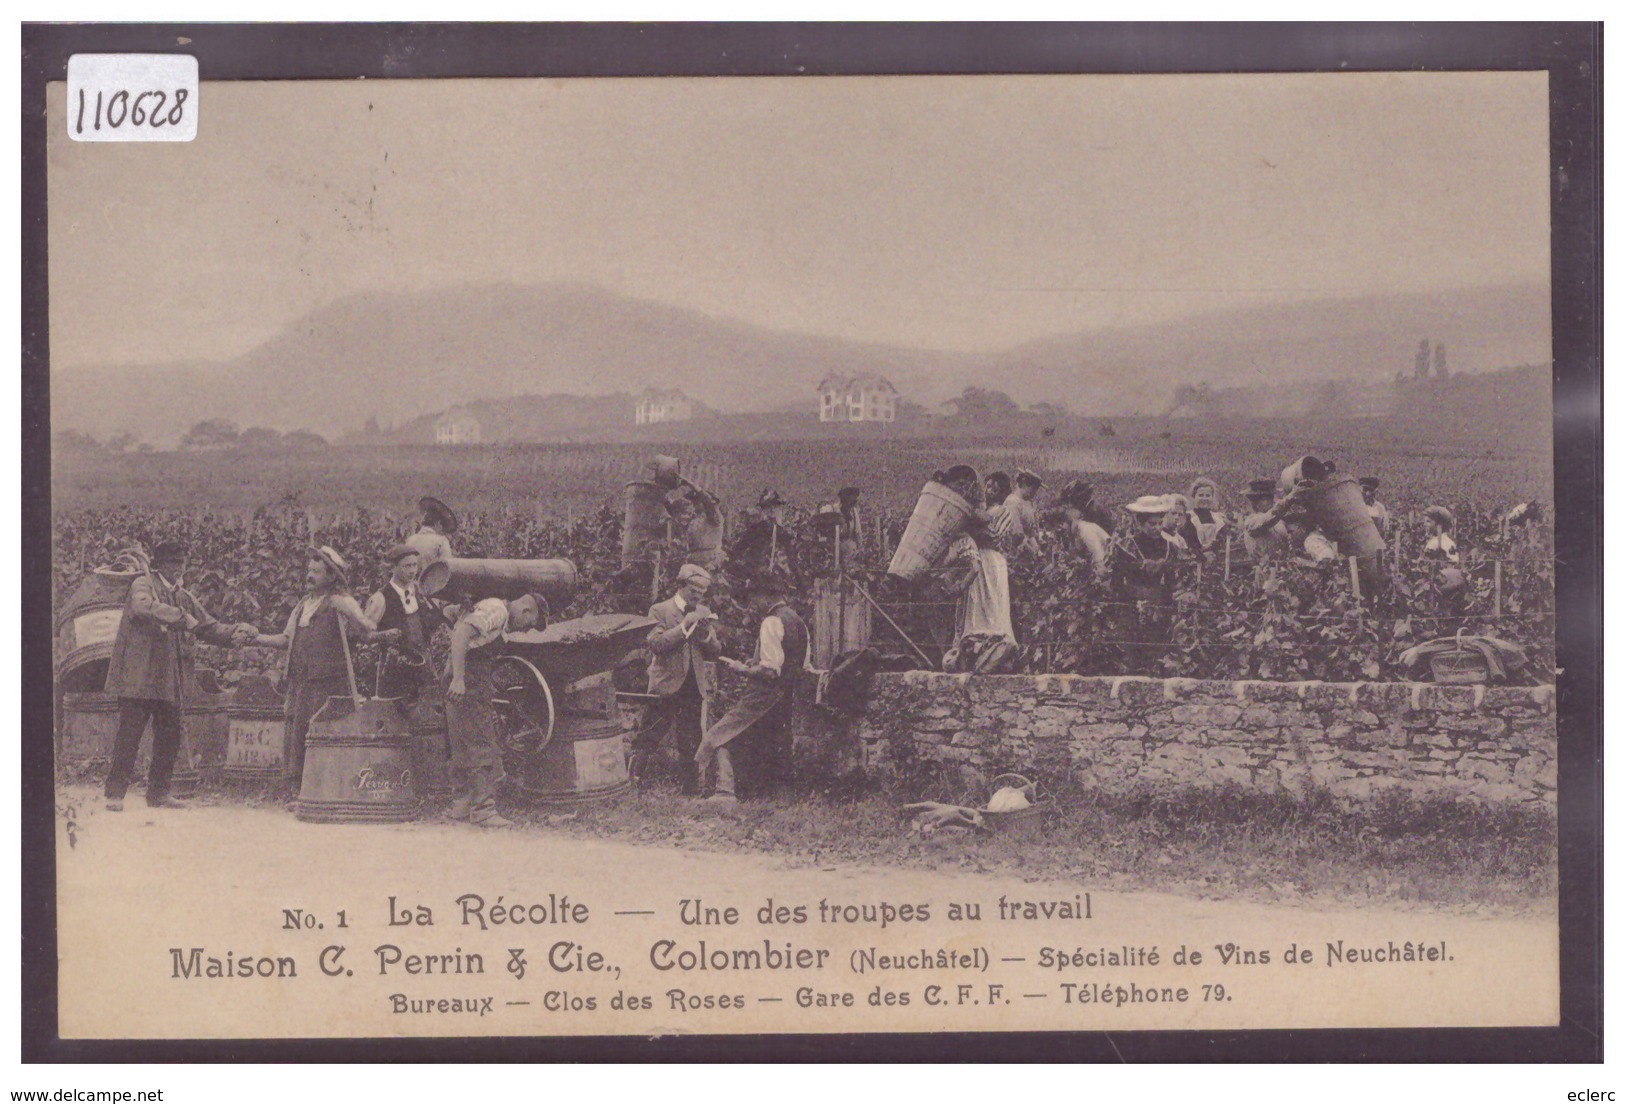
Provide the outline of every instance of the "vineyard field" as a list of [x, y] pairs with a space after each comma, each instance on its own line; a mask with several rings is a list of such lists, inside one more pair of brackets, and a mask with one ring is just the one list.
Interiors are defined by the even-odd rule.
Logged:
[[738, 509], [770, 486], [791, 501], [810, 508], [845, 484], [860, 485], [870, 509], [905, 513], [932, 471], [963, 460], [982, 470], [1032, 468], [1043, 473], [1051, 489], [1080, 474], [1094, 482], [1099, 499], [1120, 504], [1141, 494], [1181, 490], [1199, 473], [1216, 478], [1229, 498], [1249, 479], [1273, 474], [1305, 452], [1336, 459], [1342, 472], [1380, 477], [1383, 499], [1392, 510], [1416, 510], [1435, 501], [1462, 508], [1551, 499], [1552, 461], [1549, 444], [1510, 446], [1496, 437], [1415, 440], [1376, 421], [1298, 433], [1279, 422], [1231, 422], [1163, 430], [1161, 421], [1117, 425], [1115, 436], [946, 439], [909, 437], [694, 444], [495, 445], [464, 447], [330, 448], [303, 453], [237, 451], [128, 454], [60, 454], [55, 457], [52, 492], [54, 513], [121, 507], [241, 512], [285, 502], [320, 512], [361, 508], [391, 516], [405, 515], [419, 494], [433, 493], [468, 510], [531, 508], [546, 516], [577, 517], [620, 503], [622, 483], [642, 476], [650, 456], [663, 451], [682, 459], [685, 474], [717, 493], [727, 507]]

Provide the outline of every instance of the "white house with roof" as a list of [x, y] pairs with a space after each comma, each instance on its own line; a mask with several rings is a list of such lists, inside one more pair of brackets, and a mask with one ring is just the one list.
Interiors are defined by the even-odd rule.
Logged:
[[638, 395], [634, 415], [636, 426], [685, 421], [693, 418], [693, 403], [681, 390], [668, 390], [649, 388]]
[[459, 445], [478, 444], [481, 440], [481, 428], [479, 420], [465, 407], [454, 407], [442, 415], [436, 422], [434, 428], [436, 445]]
[[821, 422], [892, 422], [896, 419], [898, 392], [890, 381], [876, 373], [864, 373], [850, 377], [831, 373], [818, 385]]

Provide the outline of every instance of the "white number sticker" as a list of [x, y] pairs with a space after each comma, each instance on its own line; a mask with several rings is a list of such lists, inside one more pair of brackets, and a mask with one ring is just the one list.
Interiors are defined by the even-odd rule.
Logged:
[[154, 54], [75, 54], [69, 58], [67, 120], [70, 137], [78, 141], [150, 141], [183, 142], [195, 139], [198, 122], [198, 62], [194, 56]]

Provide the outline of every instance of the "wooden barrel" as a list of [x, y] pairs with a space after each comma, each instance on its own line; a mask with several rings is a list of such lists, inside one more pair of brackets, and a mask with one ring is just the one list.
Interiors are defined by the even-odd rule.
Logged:
[[542, 807], [577, 807], [615, 799], [629, 791], [630, 783], [625, 754], [623, 726], [618, 716], [586, 717], [565, 715], [560, 717], [551, 740], [541, 753], [528, 762], [518, 774], [518, 788]]
[[621, 559], [623, 569], [635, 563], [653, 560], [653, 554], [648, 547], [651, 542], [663, 540], [667, 537], [667, 523], [670, 515], [666, 507], [667, 490], [655, 483], [644, 481], [634, 481], [626, 484]]
[[313, 719], [306, 740], [306, 752], [296, 815], [302, 821], [329, 823], [389, 823], [415, 819], [419, 811], [414, 783], [412, 744], [406, 718], [392, 699], [357, 702], [347, 697], [334, 697]]
[[410, 709], [408, 726], [412, 742], [415, 781], [418, 794], [423, 798], [443, 796], [453, 792], [448, 734], [443, 702], [421, 699]]
[[888, 574], [907, 580], [914, 580], [940, 563], [953, 539], [973, 519], [974, 511], [970, 503], [951, 489], [933, 481], [926, 484], [922, 491], [888, 568]]
[[62, 697], [62, 723], [57, 748], [58, 766], [80, 766], [99, 765], [104, 771], [110, 759], [118, 725], [118, 703], [116, 697], [101, 691], [66, 692]]
[[[76, 670], [90, 664], [109, 660], [130, 587], [136, 575], [104, 569], [88, 574], [59, 609], [55, 621], [54, 664], [57, 680], [62, 681]], [[76, 689], [101, 689], [99, 686], [72, 687]]]
[[182, 705], [183, 748], [188, 749], [190, 765], [193, 770], [218, 777], [225, 763], [229, 741], [230, 721], [228, 713], [228, 695], [215, 693], [198, 695], [187, 699]]
[[286, 722], [284, 710], [277, 706], [233, 704], [226, 709], [228, 732], [222, 778], [235, 782], [277, 782], [283, 775], [284, 730]]
[[[58, 768], [75, 768], [92, 771], [97, 777], [104, 778], [110, 766], [118, 725], [118, 699], [103, 691], [67, 692], [62, 698], [62, 726], [57, 749]], [[180, 745], [171, 784], [171, 793], [178, 797], [188, 797], [197, 791], [200, 779], [191, 743], [191, 729], [183, 713]], [[132, 781], [144, 780], [150, 769], [152, 740], [150, 725], [140, 744]]]

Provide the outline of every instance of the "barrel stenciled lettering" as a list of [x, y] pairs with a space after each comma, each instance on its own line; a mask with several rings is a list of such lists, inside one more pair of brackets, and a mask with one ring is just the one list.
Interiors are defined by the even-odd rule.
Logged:
[[409, 768], [399, 768], [393, 771], [373, 765], [368, 765], [360, 770], [355, 777], [353, 784], [358, 791], [384, 793], [388, 792], [411, 791], [411, 773]]

